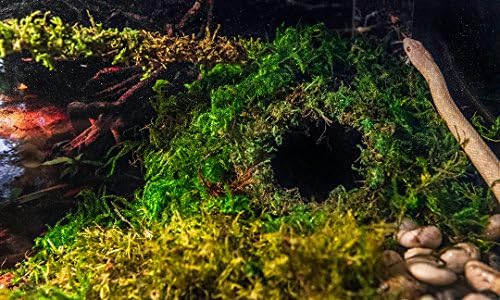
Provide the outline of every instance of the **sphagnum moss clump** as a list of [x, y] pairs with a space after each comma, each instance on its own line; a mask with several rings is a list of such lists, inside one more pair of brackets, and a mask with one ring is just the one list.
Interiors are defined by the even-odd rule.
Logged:
[[[184, 299], [188, 298], [253, 299], [305, 298], [316, 299], [346, 299], [354, 297], [370, 298], [376, 296], [374, 288], [376, 284], [375, 270], [377, 254], [388, 228], [380, 224], [364, 226], [358, 225], [351, 213], [332, 213], [310, 234], [301, 234], [288, 225], [282, 225], [276, 232], [266, 232], [263, 220], [242, 220], [241, 216], [203, 215], [184, 219], [175, 213], [165, 225], [160, 224], [128, 230], [116, 227], [93, 226], [78, 233], [75, 243], [45, 257], [42, 264], [35, 264], [34, 260], [26, 266], [27, 279], [32, 289], [26, 286], [24, 292], [35, 297], [54, 297], [60, 293], [72, 298], [107, 299]], [[351, 232], [348, 236], [343, 232]]]
[[[40, 251], [18, 269], [20, 289], [13, 296], [40, 298], [218, 298], [265, 299], [286, 298], [340, 299], [380, 297], [375, 267], [385, 237], [390, 231], [381, 221], [391, 221], [406, 213], [439, 226], [448, 234], [460, 239], [479, 231], [491, 198], [484, 189], [468, 182], [469, 164], [453, 138], [434, 111], [422, 79], [410, 68], [378, 47], [361, 40], [347, 41], [329, 33], [323, 26], [280, 29], [274, 41], [270, 43], [240, 40], [249, 61], [200, 69], [202, 77], [177, 94], [168, 94], [169, 80], [158, 80], [154, 88], [159, 95], [150, 101], [158, 116], [150, 126], [150, 145], [143, 155], [147, 170], [146, 183], [133, 202], [110, 196], [102, 198], [89, 194], [81, 211], [69, 217], [36, 242]], [[307, 201], [296, 191], [285, 190], [276, 183], [270, 161], [286, 133], [305, 124], [329, 124], [333, 122], [352, 127], [362, 135], [361, 155], [354, 167], [362, 179], [358, 188], [347, 190], [341, 186], [333, 190], [327, 200], [320, 203]]]
[[192, 36], [171, 37], [155, 32], [127, 28], [120, 30], [113, 28], [104, 28], [101, 23], [96, 23], [90, 18], [91, 26], [87, 27], [76, 24], [65, 24], [59, 16], [51, 16], [50, 12], [35, 11], [30, 15], [22, 19], [10, 19], [0, 22], [0, 59], [12, 53], [20, 53], [28, 51], [35, 60], [50, 69], [55, 69], [55, 60], [70, 60], [95, 57], [110, 61], [114, 64], [126, 64], [137, 65], [147, 69], [153, 69], [158, 65], [166, 65], [177, 62], [189, 62], [203, 64], [213, 64], [219, 62], [234, 62], [244, 60], [238, 43], [216, 35], [207, 34], [204, 39], [197, 39]]
[[[305, 202], [297, 193], [285, 191], [276, 184], [270, 162], [277, 146], [281, 144], [284, 134], [300, 124], [323, 123], [327, 125], [335, 122], [352, 127], [362, 133], [363, 139], [360, 161], [355, 167], [363, 179], [361, 187], [347, 192], [339, 188], [333, 192], [327, 202], [357, 208], [356, 215], [360, 217], [387, 217], [406, 212], [423, 212], [419, 216], [439, 224], [445, 229], [459, 235], [482, 226], [477, 222], [486, 211], [491, 198], [484, 190], [466, 182], [470, 165], [456, 143], [443, 125], [428, 99], [428, 93], [419, 76], [401, 62], [363, 41], [348, 42], [327, 33], [322, 26], [300, 29], [281, 29], [272, 44], [248, 43], [249, 57], [256, 58], [246, 66], [219, 66], [204, 73], [204, 79], [194, 83], [183, 94], [172, 96], [160, 94], [153, 102], [161, 121], [174, 110], [164, 103], [185, 103], [185, 98], [205, 99], [191, 106], [190, 112], [184, 114], [176, 135], [162, 127], [162, 121], [151, 128], [153, 146], [146, 155], [147, 181], [141, 201], [149, 218], [168, 218], [169, 211], [178, 210], [188, 215], [207, 210], [225, 213], [246, 213], [257, 216], [264, 211], [272, 219], [281, 217]], [[378, 211], [369, 210], [376, 206]]]

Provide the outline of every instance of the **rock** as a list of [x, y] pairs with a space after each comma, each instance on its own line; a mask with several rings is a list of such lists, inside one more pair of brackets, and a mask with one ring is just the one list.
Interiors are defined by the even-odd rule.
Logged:
[[438, 286], [443, 286], [451, 284], [455, 282], [458, 278], [455, 272], [445, 267], [443, 263], [442, 263], [432, 256], [420, 256], [411, 258], [406, 261], [407, 268], [412, 275], [417, 279], [425, 283]]
[[465, 281], [459, 279], [459, 281], [458, 281], [449, 287], [443, 290], [438, 291], [435, 296], [436, 296], [437, 300], [449, 300], [462, 299], [464, 296], [472, 291]]
[[398, 275], [387, 280], [383, 282], [379, 289], [379, 293], [386, 293], [391, 296], [387, 298], [402, 299], [416, 299], [427, 291], [428, 287], [426, 285], [419, 282], [410, 276], [408, 275]]
[[433, 226], [423, 226], [415, 229], [404, 232], [399, 235], [398, 242], [403, 246], [407, 248], [414, 248], [418, 247], [425, 248], [430, 248], [435, 249], [441, 244], [442, 240], [442, 235], [440, 231], [437, 227]]
[[447, 289], [443, 291], [437, 293], [436, 296], [437, 300], [452, 300], [459, 299], [456, 294], [453, 288], [449, 289]]
[[440, 255], [440, 259], [446, 263], [446, 267], [452, 270], [457, 273], [463, 273], [465, 264], [471, 260], [479, 260], [481, 256], [480, 250], [475, 246], [469, 243], [459, 243], [447, 249]]
[[500, 271], [500, 255], [497, 254], [493, 252], [492, 252], [488, 254], [488, 263], [490, 266], [491, 267], [497, 271]]
[[493, 241], [499, 242], [500, 240], [500, 214], [496, 214], [491, 216], [490, 216], [488, 220], [488, 223], [485, 229], [485, 236], [488, 240]]
[[382, 254], [382, 263], [384, 267], [384, 272], [387, 276], [388, 277], [392, 277], [398, 275], [402, 275], [407, 274], [406, 265], [403, 259], [400, 254], [395, 251], [391, 250], [385, 250]]
[[408, 260], [408, 259], [419, 256], [426, 256], [431, 255], [434, 251], [434, 249], [427, 248], [423, 248], [415, 247], [417, 248], [412, 248], [407, 250], [404, 254], [404, 259]]
[[500, 273], [487, 265], [486, 264], [476, 260], [473, 260], [466, 263], [465, 268], [465, 276], [468, 282], [475, 290], [480, 291], [485, 291], [490, 290], [500, 296]]
[[483, 294], [479, 293], [470, 293], [466, 295], [462, 300], [491, 300], [493, 299]]
[[399, 224], [398, 232], [396, 236], [397, 240], [399, 240], [402, 234], [403, 234], [418, 227], [418, 225], [410, 219], [408, 218], [403, 218], [400, 225]]

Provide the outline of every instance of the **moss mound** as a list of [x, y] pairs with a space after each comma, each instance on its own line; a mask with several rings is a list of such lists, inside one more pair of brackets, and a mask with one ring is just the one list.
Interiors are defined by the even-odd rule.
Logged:
[[[312, 233], [304, 235], [287, 226], [283, 226], [276, 232], [265, 233], [263, 222], [258, 220], [244, 221], [237, 217], [203, 215], [195, 218], [183, 219], [176, 213], [165, 226], [159, 224], [128, 230], [115, 227], [91, 227], [78, 234], [76, 242], [71, 247], [62, 247], [55, 253], [48, 256], [42, 265], [31, 264], [27, 271], [30, 281], [36, 289], [24, 291], [33, 297], [56, 297], [63, 294], [70, 298], [109, 299], [172, 299], [187, 298], [254, 299], [299, 298], [326, 299], [343, 299], [359, 296], [365, 297], [374, 296], [376, 254], [387, 228], [380, 225], [358, 226], [352, 214], [332, 214]], [[350, 231], [350, 236], [342, 234]]]
[[[376, 48], [363, 41], [348, 42], [328, 33], [322, 26], [301, 29], [282, 29], [272, 44], [247, 43], [248, 54], [255, 59], [248, 65], [220, 65], [203, 73], [203, 79], [188, 86], [186, 93], [170, 96], [161, 94], [162, 82], [157, 85], [160, 95], [154, 102], [159, 116], [151, 131], [153, 145], [157, 147], [146, 154], [147, 181], [141, 201], [149, 218], [163, 218], [176, 209], [188, 215], [206, 211], [229, 213], [244, 213], [258, 217], [263, 211], [272, 218], [280, 218], [293, 208], [310, 201], [298, 193], [279, 187], [271, 162], [290, 133], [297, 130], [307, 133], [318, 127], [325, 129], [316, 142], [326, 138], [329, 147], [341, 147], [359, 153], [343, 139], [341, 134], [329, 137], [326, 130], [344, 125], [362, 135], [359, 158], [352, 167], [342, 169], [343, 176], [358, 175], [357, 188], [348, 190], [342, 185], [331, 189], [328, 200], [330, 204], [356, 208], [356, 216], [389, 218], [395, 214], [407, 212], [439, 224], [455, 234], [463, 234], [480, 226], [477, 222], [486, 210], [489, 199], [485, 191], [470, 183], [470, 171], [467, 160], [434, 111], [423, 81], [412, 69], [385, 53], [381, 47]], [[174, 121], [165, 126], [167, 117]], [[369, 207], [377, 207], [376, 213]], [[332, 163], [325, 158], [324, 164]]]
[[[146, 184], [134, 201], [90, 194], [81, 211], [69, 217], [38, 241], [39, 253], [21, 266], [17, 273], [24, 279], [16, 296], [57, 298], [225, 298], [313, 298], [322, 299], [373, 298], [377, 296], [376, 262], [389, 228], [380, 224], [409, 214], [421, 221], [436, 224], [454, 238], [478, 238], [491, 198], [483, 188], [471, 182], [472, 170], [465, 156], [432, 107], [425, 84], [416, 72], [383, 49], [361, 40], [349, 42], [329, 33], [322, 25], [312, 27], [280, 29], [275, 40], [269, 43], [241, 39], [249, 62], [237, 64], [219, 64], [211, 68], [201, 68], [201, 79], [187, 85], [183, 92], [171, 94], [171, 79], [158, 80], [154, 88], [159, 95], [150, 101], [158, 116], [150, 126], [150, 144], [143, 157], [147, 169]], [[304, 171], [302, 159], [312, 155], [324, 176]], [[286, 154], [303, 152], [304, 156]], [[282, 176], [296, 178], [283, 181]]]

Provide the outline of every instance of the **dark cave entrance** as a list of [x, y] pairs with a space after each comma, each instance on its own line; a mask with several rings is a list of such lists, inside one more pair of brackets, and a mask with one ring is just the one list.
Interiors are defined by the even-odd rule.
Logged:
[[317, 124], [310, 124], [293, 129], [284, 135], [283, 142], [278, 148], [271, 163], [277, 182], [280, 186], [287, 189], [298, 188], [301, 196], [311, 201], [321, 202], [327, 199], [330, 192], [339, 185], [343, 185], [347, 189], [352, 189], [358, 185], [360, 177], [351, 167], [359, 157], [361, 152], [357, 145], [361, 145], [361, 134], [352, 128], [335, 123], [330, 125], [321, 122]]

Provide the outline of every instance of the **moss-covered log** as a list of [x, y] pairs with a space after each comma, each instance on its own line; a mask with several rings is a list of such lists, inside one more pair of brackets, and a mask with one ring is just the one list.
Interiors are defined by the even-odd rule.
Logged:
[[[78, 101], [71, 103], [68, 107], [68, 111], [73, 118], [91, 118], [97, 120], [64, 148], [68, 152], [91, 144], [103, 133], [111, 129], [116, 140], [119, 140], [118, 131], [123, 129], [124, 124], [137, 125], [138, 120], [130, 120], [127, 111], [141, 110], [142, 102], [137, 98], [144, 95], [144, 91], [150, 91], [154, 81], [162, 76], [170, 65], [188, 64], [212, 66], [218, 63], [231, 63], [246, 61], [245, 51], [237, 40], [224, 38], [211, 33], [207, 30], [205, 37], [199, 39], [193, 35], [175, 36], [164, 35], [154, 32], [126, 28], [122, 30], [110, 28], [104, 28], [102, 24], [96, 24], [91, 18], [91, 26], [87, 27], [76, 24], [72, 25], [64, 23], [61, 18], [52, 16], [48, 13], [36, 12], [22, 19], [12, 19], [0, 22], [0, 58], [10, 54], [19, 53], [31, 56], [36, 61], [53, 70], [57, 61], [75, 60], [92, 57], [97, 57], [106, 62], [119, 66], [103, 69], [90, 79], [90, 83], [97, 81], [104, 89], [89, 95], [90, 103]], [[107, 78], [116, 78], [120, 70], [129, 70], [134, 67], [136, 71], [117, 82], [106, 83], [105, 75], [114, 75]], [[29, 61], [30, 57], [24, 57], [23, 61]], [[98, 121], [104, 119], [108, 122]]]

